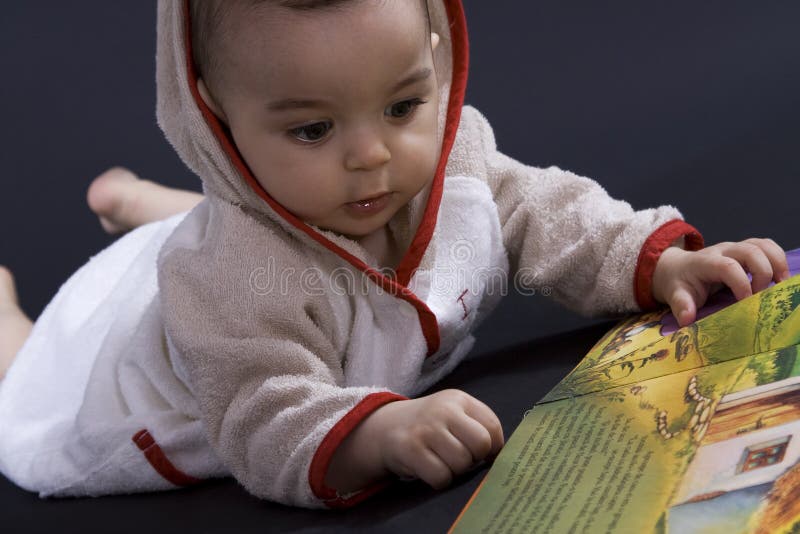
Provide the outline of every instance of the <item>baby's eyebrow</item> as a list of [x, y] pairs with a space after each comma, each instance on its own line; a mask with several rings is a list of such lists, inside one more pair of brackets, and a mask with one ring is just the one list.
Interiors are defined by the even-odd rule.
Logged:
[[326, 103], [317, 100], [299, 99], [289, 98], [272, 102], [267, 105], [267, 109], [270, 111], [282, 111], [305, 108], [322, 108]]
[[[325, 102], [319, 100], [287, 98], [287, 99], [278, 100], [267, 104], [267, 110], [275, 112], [306, 108], [321, 108], [325, 106]], [[394, 86], [391, 93], [396, 93], [404, 88], [429, 78], [432, 73], [432, 68], [424, 67], [414, 72]]]
[[404, 88], [429, 78], [432, 73], [432, 68], [424, 67], [416, 71], [406, 78], [398, 83], [394, 88], [392, 92], [397, 92]]

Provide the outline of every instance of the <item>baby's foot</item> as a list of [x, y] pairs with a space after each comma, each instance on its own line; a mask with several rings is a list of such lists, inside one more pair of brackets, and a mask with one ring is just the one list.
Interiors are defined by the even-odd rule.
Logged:
[[32, 323], [19, 306], [17, 294], [12, 273], [6, 268], [0, 265], [0, 380], [4, 376], [6, 371], [29, 335], [32, 327]]
[[4, 266], [0, 266], [0, 312], [5, 312], [19, 307], [17, 294], [13, 277], [10, 271]]
[[93, 212], [97, 215], [104, 230], [111, 234], [118, 234], [149, 223], [167, 218], [171, 216], [191, 209], [204, 198], [201, 194], [190, 191], [171, 188], [138, 177], [130, 171], [121, 167], [114, 167], [97, 177], [91, 184], [87, 192], [87, 201]]
[[98, 217], [101, 225], [108, 234], [117, 234], [122, 233], [142, 224], [138, 219], [137, 214], [140, 210], [140, 192], [143, 181], [127, 169], [120, 167], [113, 167], [103, 173], [93, 180], [87, 192], [87, 202], [90, 208]]

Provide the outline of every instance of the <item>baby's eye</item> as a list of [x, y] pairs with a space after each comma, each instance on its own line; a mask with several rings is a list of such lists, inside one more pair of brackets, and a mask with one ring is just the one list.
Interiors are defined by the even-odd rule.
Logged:
[[395, 103], [387, 108], [386, 114], [394, 118], [403, 118], [409, 115], [420, 105], [427, 103], [419, 98], [415, 98]]
[[330, 122], [324, 121], [326, 122], [318, 122], [291, 129], [289, 131], [291, 135], [300, 140], [307, 143], [311, 143], [316, 142], [325, 137], [332, 127]]

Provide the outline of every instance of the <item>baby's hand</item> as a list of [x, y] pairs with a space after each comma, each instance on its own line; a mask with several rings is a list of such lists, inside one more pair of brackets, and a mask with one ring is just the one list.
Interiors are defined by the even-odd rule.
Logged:
[[[669, 305], [680, 326], [688, 325], [695, 320], [697, 309], [705, 303], [709, 295], [725, 285], [731, 289], [736, 298], [740, 300], [766, 288], [771, 281], [780, 282], [790, 277], [785, 251], [772, 240], [751, 238], [737, 243], [724, 242], [696, 251], [687, 251], [673, 246], [665, 250], [657, 263], [653, 277], [653, 297], [658, 301]], [[752, 276], [752, 282], [747, 278], [748, 271]]]
[[501, 424], [492, 410], [482, 402], [460, 390], [446, 390], [416, 399], [391, 403], [379, 410], [391, 424], [381, 436], [380, 448], [385, 468], [402, 477], [419, 478], [437, 490], [450, 485], [454, 476], [464, 473], [477, 463], [498, 453], [504, 442]]

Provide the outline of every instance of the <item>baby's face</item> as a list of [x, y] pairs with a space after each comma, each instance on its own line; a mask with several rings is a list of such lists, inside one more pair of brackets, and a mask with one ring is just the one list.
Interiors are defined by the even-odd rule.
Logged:
[[433, 179], [441, 150], [437, 138], [438, 89], [425, 17], [414, 0], [386, 2], [356, 2], [342, 10], [299, 12], [266, 3], [249, 15], [225, 52], [227, 78], [223, 94], [216, 100], [201, 83], [201, 92], [211, 107], [230, 128], [234, 142], [259, 183], [277, 201], [305, 222], [355, 238], [377, 231]]

